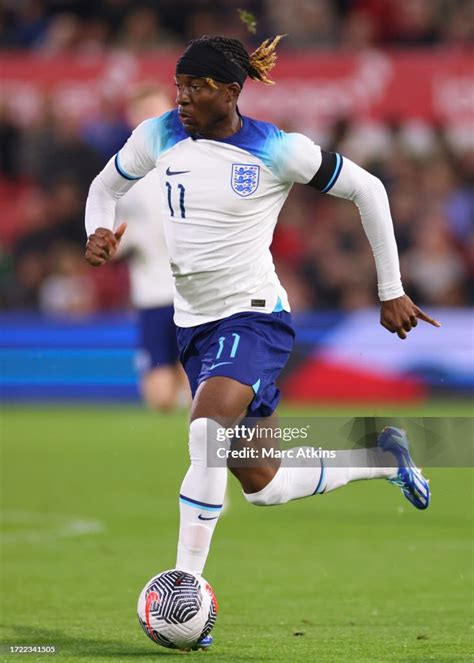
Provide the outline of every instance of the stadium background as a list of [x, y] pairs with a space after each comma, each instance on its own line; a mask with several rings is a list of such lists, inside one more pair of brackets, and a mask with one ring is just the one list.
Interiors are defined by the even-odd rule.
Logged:
[[[305, 133], [325, 147], [349, 156], [382, 179], [390, 196], [406, 291], [443, 325], [440, 331], [422, 324], [403, 343], [379, 327], [373, 260], [354, 205], [295, 186], [281, 215], [272, 247], [278, 271], [292, 302], [298, 334], [296, 349], [282, 382], [287, 414], [308, 416], [404, 413], [410, 416], [469, 415], [474, 379], [472, 319], [474, 243], [473, 4], [467, 0], [171, 0], [141, 1], [121, 0], [4, 0], [0, 9], [0, 383], [2, 401], [2, 518], [6, 643], [56, 643], [71, 660], [124, 660], [153, 651], [133, 623], [133, 603], [145, 578], [173, 563], [176, 522], [175, 496], [186, 465], [185, 414], [157, 415], [140, 408], [133, 364], [135, 337], [134, 314], [129, 305], [126, 265], [120, 263], [93, 270], [84, 261], [83, 209], [89, 182], [129, 135], [122, 113], [126, 95], [137, 81], [158, 81], [173, 94], [172, 75], [176, 57], [190, 37], [216, 33], [241, 38], [251, 48], [270, 35], [284, 32], [272, 88], [247, 82], [240, 105], [242, 112]], [[411, 537], [420, 522], [402, 508], [397, 494], [361, 485], [352, 486], [352, 504], [341, 491], [317, 508], [318, 532], [310, 533], [316, 510], [307, 500], [264, 514], [245, 505], [233, 483], [228, 517], [223, 518], [207, 569], [222, 604], [222, 626], [216, 627], [225, 660], [313, 660], [316, 646], [322, 660], [468, 660], [471, 550], [472, 474], [467, 470], [432, 470], [438, 500], [415, 544]], [[250, 34], [237, 16], [238, 7], [256, 14], [257, 34]], [[255, 580], [254, 559], [266, 559]], [[415, 595], [407, 625], [406, 600]], [[348, 558], [357, 565], [356, 578], [347, 566]], [[308, 575], [316, 557], [320, 573]], [[224, 560], [232, 556], [232, 578]], [[452, 516], [462, 502], [463, 514]]]
[[177, 53], [192, 35], [217, 32], [242, 37], [251, 48], [268, 34], [285, 33], [273, 88], [247, 83], [240, 105], [243, 112], [309, 135], [327, 149], [338, 150], [382, 178], [389, 192], [406, 288], [416, 302], [442, 320], [443, 333], [421, 326], [406, 344], [394, 343], [368, 311], [377, 305], [373, 260], [354, 205], [295, 186], [277, 227], [273, 250], [279, 273], [289, 293], [299, 329], [297, 351], [282, 384], [286, 395], [294, 400], [420, 400], [429, 395], [466, 395], [474, 386], [474, 363], [468, 314], [461, 311], [472, 303], [474, 193], [473, 174], [472, 4], [460, 1], [326, 0], [246, 3], [258, 19], [256, 35], [249, 33], [237, 14], [238, 2], [129, 2], [125, 0], [42, 2], [4, 2], [0, 40], [2, 76], [0, 123], [1, 278], [1, 345], [3, 394], [10, 399], [137, 398], [133, 365], [134, 327], [128, 304], [126, 267], [118, 264], [94, 271], [83, 262], [83, 208], [89, 182], [129, 134], [122, 113], [125, 96], [138, 80], [159, 81], [173, 94], [172, 75]]

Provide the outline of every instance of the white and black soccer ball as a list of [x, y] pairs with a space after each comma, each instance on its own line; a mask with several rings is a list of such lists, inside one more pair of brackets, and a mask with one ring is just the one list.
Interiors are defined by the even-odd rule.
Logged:
[[207, 581], [202, 578], [191, 573], [175, 569], [162, 572], [149, 580], [139, 596], [137, 610], [139, 622], [147, 636], [151, 638], [154, 642], [168, 648], [189, 649], [210, 633], [216, 621], [217, 613], [217, 603], [213, 590]]

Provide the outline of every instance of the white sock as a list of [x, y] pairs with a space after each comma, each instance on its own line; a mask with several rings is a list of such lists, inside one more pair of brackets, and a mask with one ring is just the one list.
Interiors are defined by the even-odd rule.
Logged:
[[319, 492], [326, 493], [337, 489], [350, 482], [367, 479], [390, 478], [396, 476], [398, 465], [392, 453], [386, 452], [379, 448], [369, 448], [367, 449], [343, 450], [337, 451], [335, 459], [323, 459], [324, 469], [324, 474]]
[[198, 574], [202, 573], [208, 554], [213, 533], [223, 506], [227, 481], [227, 467], [207, 467], [207, 447], [209, 437], [219, 424], [206, 418], [199, 418], [190, 423], [189, 448], [191, 463], [183, 481], [180, 492], [180, 524], [176, 568]]
[[[337, 451], [335, 459], [322, 459], [316, 468], [302, 458], [299, 465], [295, 467], [295, 459], [291, 460], [291, 467], [282, 464], [270, 482], [261, 490], [255, 493], [244, 494], [247, 500], [253, 504], [261, 506], [268, 506], [280, 504], [312, 495], [331, 491], [343, 486], [350, 482], [363, 479], [390, 478], [396, 474], [397, 468], [394, 456], [390, 453], [377, 448]], [[297, 450], [312, 449], [304, 446], [293, 450], [293, 457], [298, 456]]]

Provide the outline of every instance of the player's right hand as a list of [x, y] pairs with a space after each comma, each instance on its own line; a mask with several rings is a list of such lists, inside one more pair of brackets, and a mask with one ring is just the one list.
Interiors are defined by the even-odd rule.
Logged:
[[122, 237], [126, 228], [126, 223], [122, 223], [116, 231], [114, 232], [105, 228], [97, 228], [94, 233], [89, 236], [86, 246], [85, 257], [91, 266], [100, 266], [108, 262], [114, 256], [118, 249]]

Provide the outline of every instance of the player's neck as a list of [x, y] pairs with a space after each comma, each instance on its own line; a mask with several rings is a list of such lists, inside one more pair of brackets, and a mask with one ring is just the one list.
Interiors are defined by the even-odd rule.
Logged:
[[238, 132], [243, 127], [241, 116], [235, 111], [232, 115], [227, 117], [211, 126], [199, 132], [199, 137], [210, 139], [223, 139], [228, 138]]

